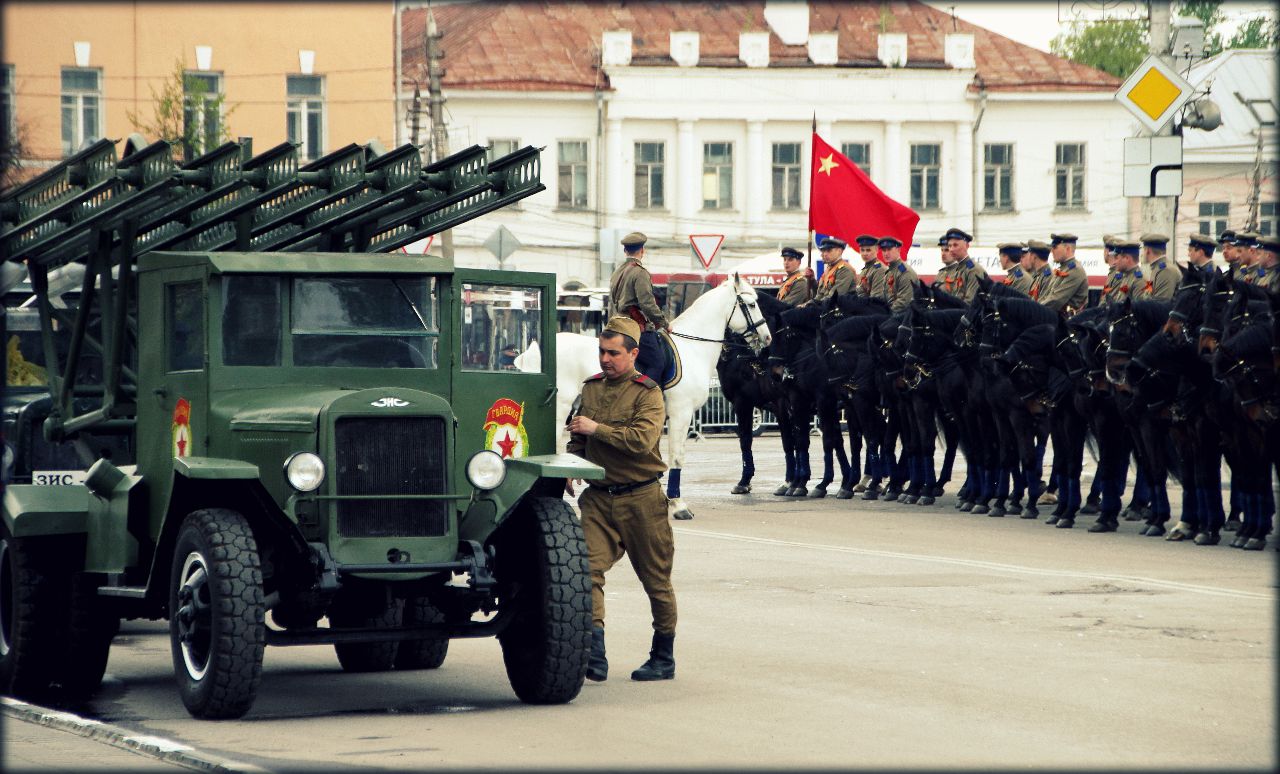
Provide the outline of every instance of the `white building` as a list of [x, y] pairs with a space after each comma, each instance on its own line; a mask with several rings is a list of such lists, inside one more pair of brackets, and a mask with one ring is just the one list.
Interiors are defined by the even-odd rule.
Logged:
[[[977, 244], [1047, 237], [1052, 230], [1077, 233], [1083, 246], [1100, 243], [1103, 233], [1131, 234], [1129, 211], [1121, 194], [1123, 139], [1135, 133], [1133, 120], [1113, 98], [1118, 79], [997, 35], [913, 0], [894, 2], [577, 3], [553, 0], [539, 3], [498, 2], [433, 5], [443, 40], [446, 107], [452, 146], [491, 145], [500, 153], [529, 144], [544, 148], [542, 178], [548, 189], [513, 208], [455, 229], [456, 260], [465, 265], [496, 266], [498, 261], [480, 244], [502, 223], [525, 245], [506, 265], [558, 273], [561, 283], [605, 284], [625, 233], [636, 229], [650, 236], [647, 263], [656, 271], [688, 271], [693, 264], [689, 234], [725, 234], [721, 270], [762, 251], [806, 243], [811, 129], [862, 166], [882, 190], [921, 214], [912, 261], [925, 276], [937, 270], [936, 237], [953, 225], [975, 234]], [[422, 40], [427, 10], [403, 10], [403, 116], [416, 81], [426, 87]]]

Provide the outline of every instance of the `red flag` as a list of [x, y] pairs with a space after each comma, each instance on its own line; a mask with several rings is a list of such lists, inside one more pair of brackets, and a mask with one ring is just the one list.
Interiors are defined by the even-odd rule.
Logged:
[[905, 261], [920, 216], [908, 207], [896, 202], [875, 186], [868, 176], [846, 157], [822, 140], [815, 132], [812, 136], [811, 178], [809, 229], [822, 234], [836, 236], [853, 246], [857, 235], [866, 234], [878, 237], [893, 236], [902, 242], [901, 256]]

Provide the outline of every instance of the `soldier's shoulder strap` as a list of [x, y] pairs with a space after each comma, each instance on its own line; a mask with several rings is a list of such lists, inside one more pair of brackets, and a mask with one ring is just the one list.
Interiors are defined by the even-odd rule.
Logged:
[[602, 371], [586, 379], [585, 382], [589, 382], [602, 380], [605, 378], [605, 374]]
[[637, 374], [632, 381], [642, 385], [649, 389], [653, 389], [659, 386], [657, 382], [644, 374]]

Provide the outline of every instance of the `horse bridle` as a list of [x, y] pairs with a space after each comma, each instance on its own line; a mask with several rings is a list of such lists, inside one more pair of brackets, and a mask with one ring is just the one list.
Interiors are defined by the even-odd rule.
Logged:
[[[742, 313], [745, 324], [745, 330], [742, 334], [746, 339], [750, 347], [757, 352], [763, 349], [758, 328], [768, 325], [762, 313], [754, 323], [748, 307], [735, 287], [735, 300], [738, 310]], [[703, 337], [673, 331], [668, 331], [671, 336], [683, 338], [689, 340], [726, 345], [739, 346], [725, 338], [716, 339]], [[725, 329], [729, 330], [727, 319]]]

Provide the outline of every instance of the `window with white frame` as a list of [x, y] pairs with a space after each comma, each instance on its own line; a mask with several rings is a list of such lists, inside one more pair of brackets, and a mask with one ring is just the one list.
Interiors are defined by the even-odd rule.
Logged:
[[588, 144], [584, 139], [558, 142], [558, 207], [566, 209], [586, 209], [588, 205]]
[[776, 210], [794, 210], [800, 208], [801, 155], [801, 143], [773, 143], [772, 148], [772, 208]]
[[984, 150], [983, 206], [987, 211], [1010, 211], [1014, 209], [1013, 188], [1013, 144], [985, 144]]
[[940, 208], [940, 184], [941, 158], [940, 145], [934, 143], [910, 144], [910, 207], [915, 210], [936, 210]]
[[519, 149], [519, 144], [517, 139], [490, 139], [486, 148], [486, 161], [492, 161], [512, 153]]
[[851, 143], [842, 143], [840, 152], [856, 165], [869, 177], [871, 176], [871, 147], [870, 143], [856, 142]]
[[183, 145], [186, 159], [190, 159], [217, 148], [222, 138], [222, 78], [220, 74], [201, 72], [186, 72], [184, 76], [184, 93], [183, 110], [184, 128]]
[[100, 69], [63, 67], [61, 73], [61, 110], [62, 152], [64, 156], [70, 156], [80, 149], [85, 142], [100, 139], [102, 132], [101, 104], [102, 100], [102, 75]]
[[316, 160], [323, 156], [325, 120], [324, 76], [306, 75], [287, 75], [287, 132], [289, 141], [300, 144], [302, 157], [308, 160]]
[[1086, 145], [1082, 143], [1058, 143], [1056, 147], [1055, 168], [1055, 177], [1056, 207], [1060, 209], [1084, 209], [1085, 202]]
[[665, 175], [665, 142], [636, 142], [635, 147], [634, 208], [639, 209], [660, 209], [665, 207], [664, 189]]
[[733, 205], [733, 144], [729, 142], [704, 142], [704, 162], [702, 188], [704, 209], [731, 209]]
[[1259, 202], [1259, 213], [1258, 234], [1262, 236], [1274, 236], [1280, 233], [1280, 222], [1277, 218], [1277, 202]]
[[1229, 202], [1202, 202], [1198, 204], [1199, 226], [1199, 232], [1212, 238], [1226, 230], [1229, 210]]

